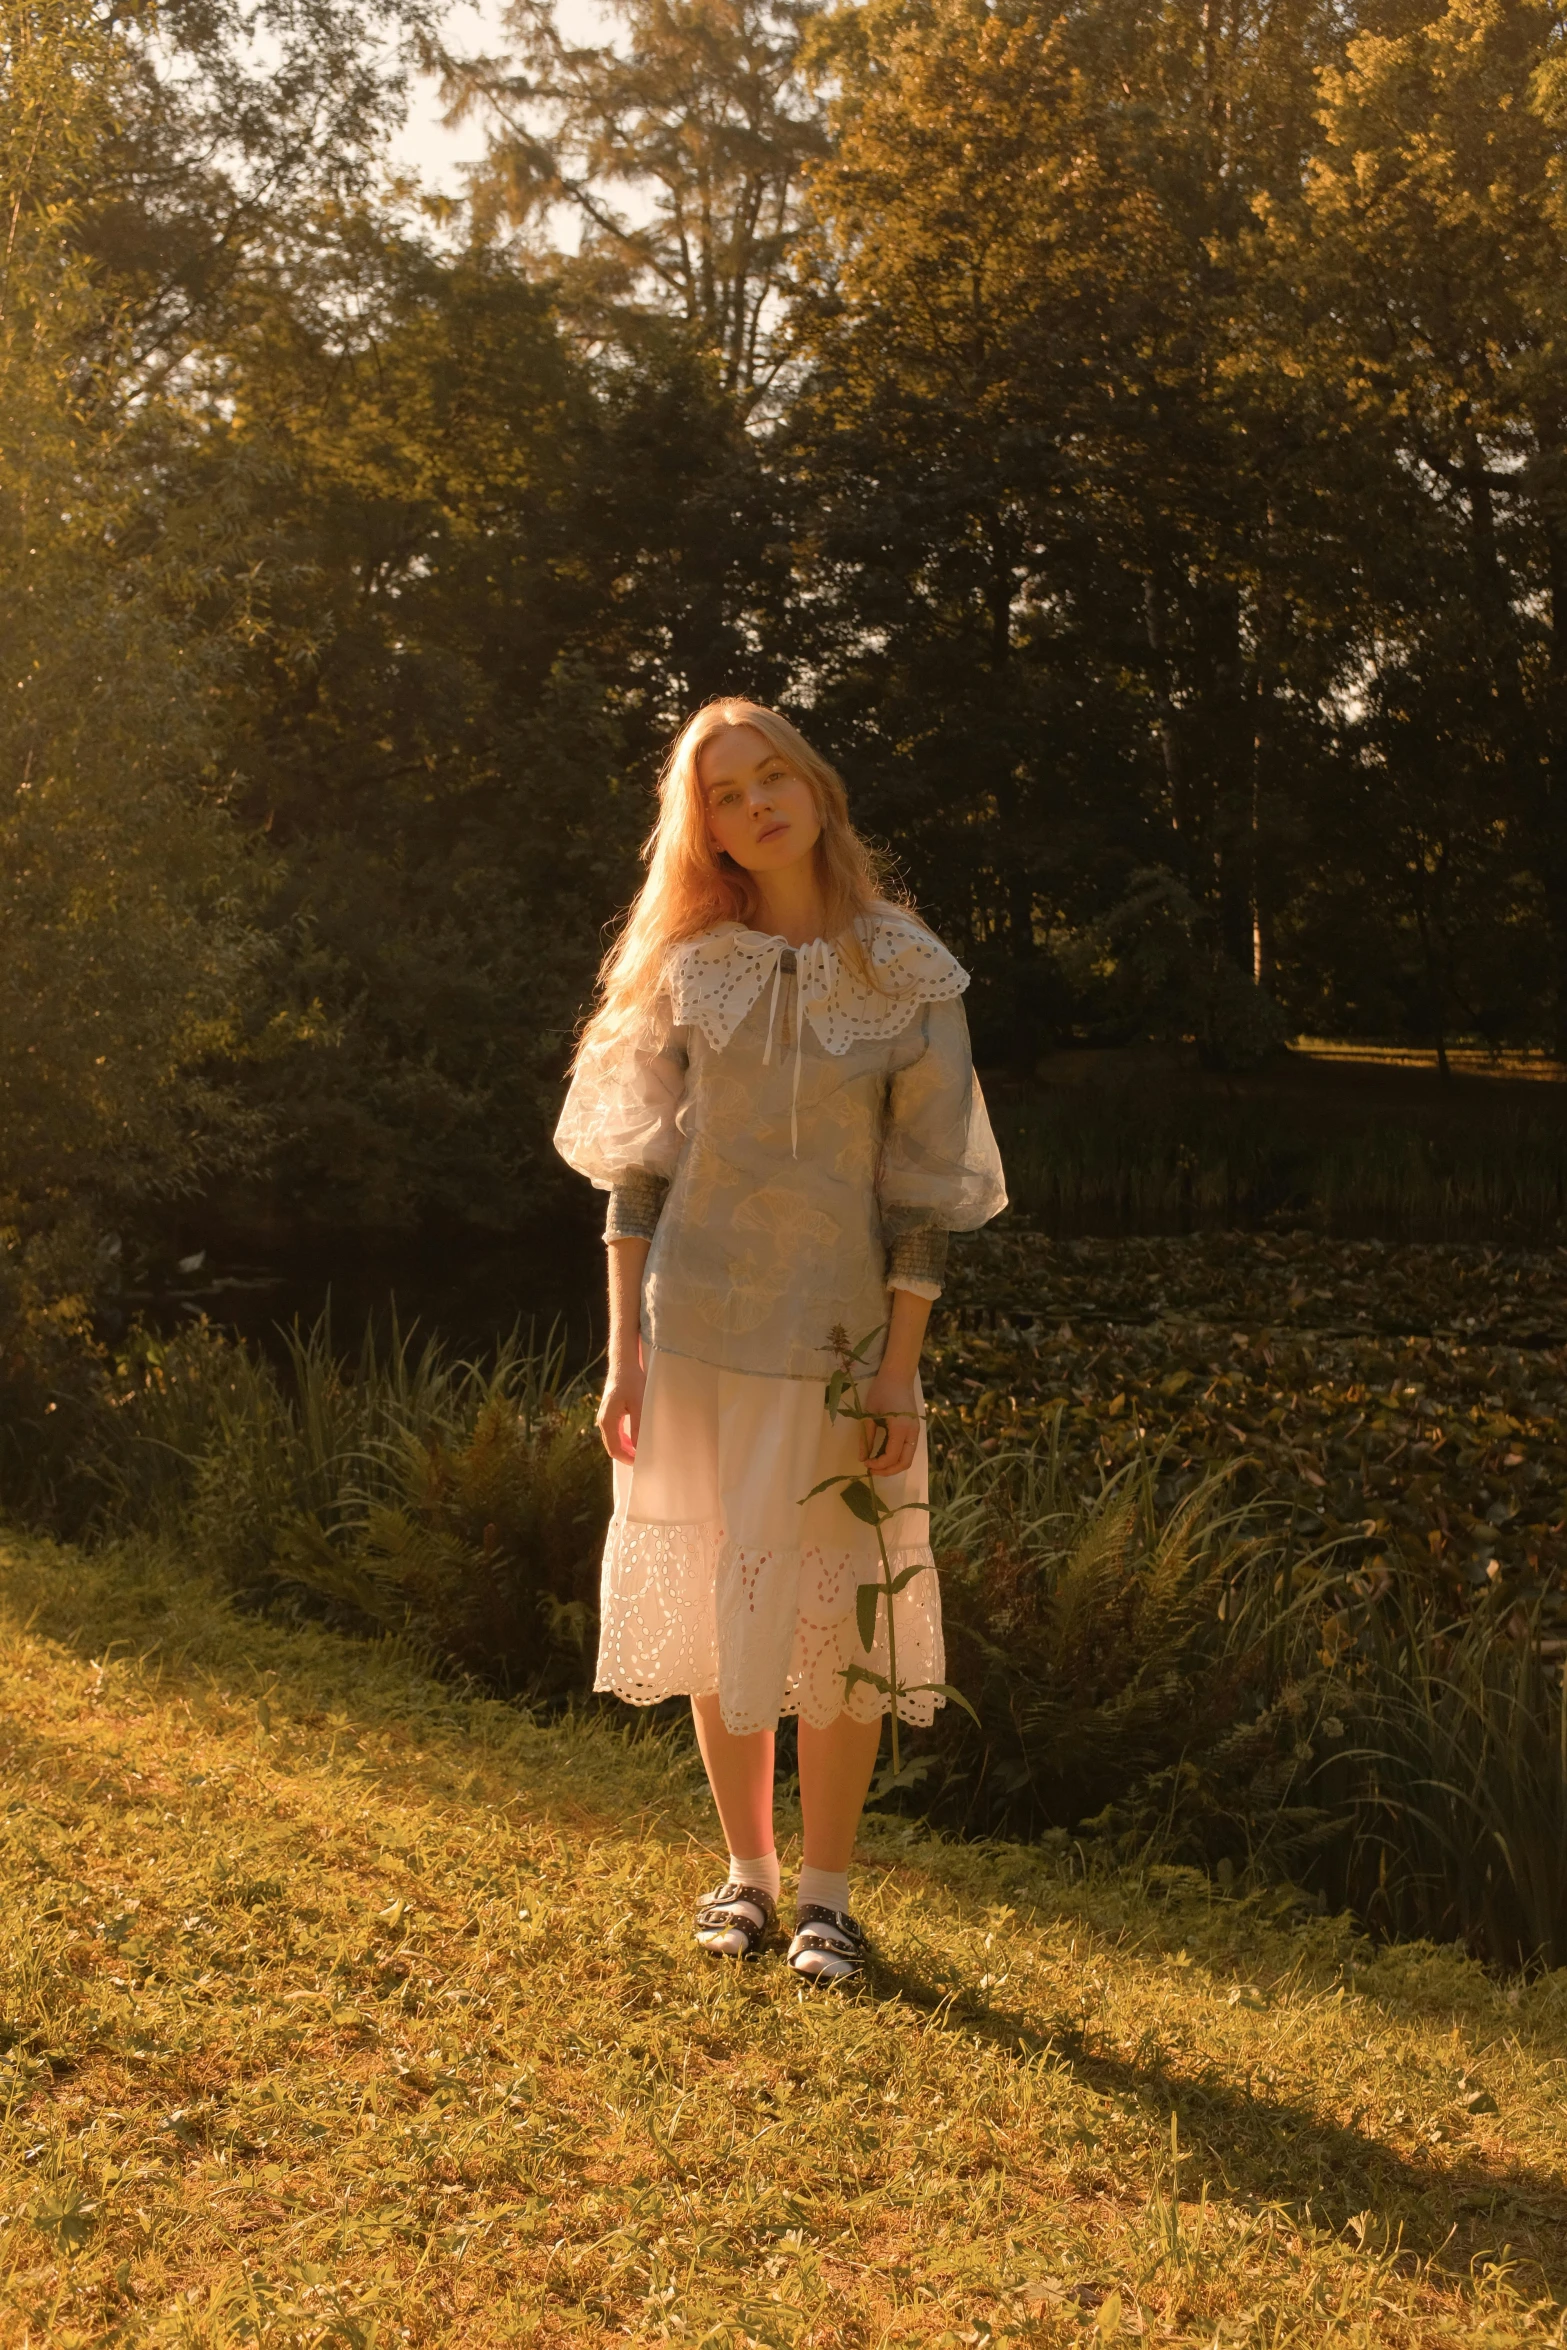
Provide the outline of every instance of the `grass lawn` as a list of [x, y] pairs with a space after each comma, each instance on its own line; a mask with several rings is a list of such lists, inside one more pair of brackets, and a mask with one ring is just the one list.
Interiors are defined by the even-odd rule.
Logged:
[[1567, 2341], [1567, 1974], [1511, 1986], [1430, 1947], [1373, 1952], [1338, 1923], [1218, 1896], [1183, 1874], [1088, 1877], [1034, 1853], [942, 1846], [892, 1821], [867, 1829], [859, 1899], [883, 1957], [870, 1994], [806, 1997], [775, 1958], [742, 1972], [697, 1959], [686, 1912], [715, 1876], [714, 1830], [686, 1747], [585, 1722], [547, 1727], [439, 1684], [404, 1653], [235, 1617], [213, 1591], [145, 1550], [90, 1558], [0, 1539], [7, 1870], [3, 1936], [6, 2114], [0, 2207], [0, 2338], [6, 2345], [591, 2343], [624, 2339], [770, 2345], [1107, 2341], [1380, 2345]]

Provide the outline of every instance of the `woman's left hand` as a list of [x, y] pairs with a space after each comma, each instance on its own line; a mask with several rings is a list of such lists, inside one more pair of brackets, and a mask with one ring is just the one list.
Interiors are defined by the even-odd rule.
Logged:
[[916, 1386], [912, 1380], [899, 1380], [877, 1374], [863, 1392], [863, 1407], [867, 1416], [860, 1422], [862, 1458], [872, 1476], [889, 1476], [905, 1472], [912, 1463], [918, 1443], [920, 1416]]

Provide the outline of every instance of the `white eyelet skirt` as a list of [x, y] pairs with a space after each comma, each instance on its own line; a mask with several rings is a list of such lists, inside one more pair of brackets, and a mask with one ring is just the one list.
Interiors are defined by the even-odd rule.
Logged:
[[[844, 1713], [866, 1722], [889, 1710], [890, 1698], [867, 1681], [844, 1687], [850, 1665], [888, 1677], [887, 1602], [879, 1603], [875, 1647], [862, 1649], [856, 1617], [856, 1587], [882, 1578], [875, 1532], [854, 1518], [836, 1489], [802, 1500], [825, 1477], [859, 1468], [859, 1423], [826, 1416], [824, 1384], [733, 1372], [656, 1349], [651, 1353], [635, 1464], [614, 1464], [614, 1509], [603, 1556], [597, 1689], [643, 1705], [677, 1694], [718, 1694], [725, 1728], [740, 1734], [772, 1728], [783, 1712], [824, 1728]], [[875, 1484], [897, 1513], [884, 1529], [894, 1573], [920, 1567], [895, 1601], [900, 1719], [928, 1726], [939, 1700], [927, 1686], [945, 1674], [939, 1587], [924, 1506], [929, 1494], [924, 1426], [913, 1462], [905, 1474]]]

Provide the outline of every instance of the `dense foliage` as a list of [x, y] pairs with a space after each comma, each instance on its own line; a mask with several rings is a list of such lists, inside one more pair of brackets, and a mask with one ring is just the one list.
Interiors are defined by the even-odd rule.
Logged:
[[[1563, 74], [1560, 11], [1542, 1], [1078, 0], [884, 0], [834, 13], [768, 0], [621, 0], [605, 45], [569, 41], [538, 0], [516, 0], [500, 56], [443, 58], [434, 0], [98, 10], [87, 0], [6, 0], [0, 12], [0, 492], [6, 960], [0, 1042], [0, 1215], [22, 1253], [75, 1217], [77, 1287], [91, 1286], [91, 1238], [183, 1187], [251, 1230], [517, 1229], [552, 1182], [547, 1117], [603, 932], [630, 889], [659, 743], [692, 700], [726, 686], [786, 699], [847, 768], [860, 813], [973, 966], [982, 1052], [1022, 1067], [1071, 1037], [1193, 1036], [1212, 1065], [1254, 1064], [1286, 1030], [1567, 1044], [1567, 787]], [[489, 140], [467, 205], [421, 198], [383, 162], [416, 58]]]
[[[1052, 1403], [1070, 1334], [945, 1332], [932, 1365], [933, 1512], [951, 1671], [963, 1695], [882, 1774], [877, 1799], [965, 1833], [1054, 1842], [1085, 1836], [1124, 1854], [1210, 1866], [1224, 1884], [1292, 1882], [1381, 1932], [1452, 1939], [1507, 1966], [1567, 1960], [1567, 1892], [1558, 1861], [1567, 1820], [1564, 1592], [1545, 1576], [1561, 1545], [1547, 1493], [1558, 1437], [1515, 1393], [1476, 1395], [1507, 1347], [1426, 1342], [1416, 1367], [1434, 1389], [1445, 1370], [1460, 1394], [1342, 1385], [1346, 1347], [1320, 1327], [1339, 1298], [1265, 1252], [1236, 1276], [1200, 1244], [1042, 1254], [1008, 1281], [1054, 1312], [1081, 1312], [1084, 1273], [1113, 1318], [1076, 1348], [1069, 1403]], [[71, 1460], [99, 1535], [146, 1537], [198, 1558], [252, 1609], [411, 1638], [424, 1655], [496, 1691], [554, 1707], [592, 1702], [597, 1564], [610, 1482], [585, 1382], [568, 1379], [559, 1348], [511, 1343], [484, 1367], [403, 1339], [345, 1365], [324, 1326], [296, 1338], [276, 1370], [203, 1328], [125, 1358], [99, 1408], [73, 1420]], [[1507, 1328], [1561, 1269], [1413, 1256], [1372, 1295], [1402, 1318], [1433, 1274], [1456, 1273], [1459, 1299]], [[1205, 1319], [1221, 1306], [1269, 1322], [1243, 1339]], [[1319, 1326], [1296, 1327], [1296, 1362], [1274, 1315], [1311, 1307]], [[1357, 1369], [1368, 1377], [1387, 1336], [1366, 1332]], [[1417, 1463], [1404, 1497], [1390, 1476], [1401, 1453]], [[1135, 1327], [1154, 1287], [1160, 1316], [1151, 1330]], [[969, 1314], [983, 1311], [983, 1269], [971, 1276]]]

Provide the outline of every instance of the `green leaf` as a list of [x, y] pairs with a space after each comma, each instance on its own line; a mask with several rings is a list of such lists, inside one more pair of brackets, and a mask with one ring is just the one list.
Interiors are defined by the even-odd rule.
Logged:
[[890, 1514], [866, 1479], [856, 1477], [844, 1485], [842, 1498], [852, 1514], [860, 1521], [871, 1526], [877, 1526]]
[[852, 1664], [841, 1671], [846, 1697], [858, 1683], [862, 1683], [875, 1687], [884, 1695], [889, 1694], [889, 1683], [886, 1677], [857, 1664]]
[[81, 2250], [94, 2231], [98, 2204], [84, 2200], [79, 2190], [74, 2190], [35, 2205], [32, 2217], [34, 2226], [53, 2241], [58, 2252], [74, 2255]]
[[821, 1481], [809, 1491], [807, 1495], [801, 1498], [801, 1504], [819, 1494], [836, 1486], [857, 1481], [857, 1474], [852, 1471], [831, 1476]]
[[943, 1682], [912, 1685], [904, 1694], [912, 1694], [925, 1690], [943, 1696], [946, 1700], [959, 1706], [980, 1727], [980, 1719], [972, 1705], [954, 1685]]
[[833, 1374], [828, 1383], [826, 1394], [826, 1408], [829, 1418], [835, 1421], [838, 1416], [839, 1407], [847, 1380], [847, 1374], [842, 1368]]
[[863, 1583], [856, 1588], [856, 1616], [861, 1645], [868, 1653], [874, 1645], [878, 1606], [883, 1587], [876, 1583]]
[[869, 1360], [867, 1351], [875, 1339], [881, 1336], [887, 1327], [885, 1322], [877, 1325], [862, 1338], [853, 1344], [851, 1351], [851, 1360], [858, 1362]]
[[917, 1575], [928, 1570], [931, 1562], [923, 1560], [917, 1560], [899, 1572], [892, 1580], [890, 1586], [885, 1586], [895, 1595], [902, 1592]]

